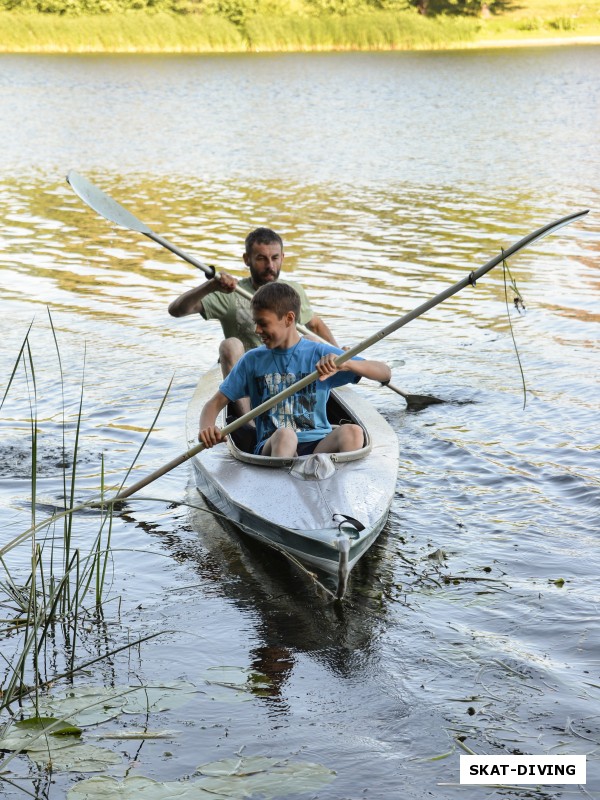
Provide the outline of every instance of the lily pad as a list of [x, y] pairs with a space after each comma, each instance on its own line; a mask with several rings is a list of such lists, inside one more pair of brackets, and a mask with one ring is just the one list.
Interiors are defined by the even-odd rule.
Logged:
[[179, 681], [170, 684], [147, 686], [140, 687], [126, 695], [123, 707], [123, 711], [128, 714], [155, 712], [160, 712], [182, 707], [190, 700], [190, 696], [199, 691], [194, 684], [183, 681]]
[[28, 755], [41, 766], [48, 765], [55, 771], [82, 772], [102, 772], [110, 766], [122, 763], [122, 757], [111, 750], [87, 744], [77, 744], [69, 747], [61, 748], [56, 751], [53, 747], [50, 753], [39, 751], [29, 751]]
[[180, 681], [167, 684], [150, 686], [126, 686], [109, 688], [94, 686], [75, 686], [61, 696], [50, 696], [40, 699], [38, 709], [42, 714], [69, 721], [83, 727], [99, 724], [115, 718], [124, 713], [132, 714], [164, 711], [182, 706], [189, 701], [191, 694], [198, 691], [194, 685], [187, 682]]
[[17, 723], [0, 742], [0, 749], [26, 753], [33, 761], [42, 766], [51, 766], [53, 770], [59, 770], [83, 772], [99, 772], [105, 770], [108, 766], [121, 763], [121, 756], [108, 749], [79, 743], [78, 734], [55, 736], [47, 731], [48, 725], [41, 725], [38, 718]]
[[254, 756], [256, 757], [243, 757], [229, 758], [205, 764], [197, 768], [197, 773], [207, 776], [213, 777], [236, 776], [246, 776], [266, 771], [278, 767], [287, 763], [286, 759], [277, 760], [269, 757]]
[[252, 696], [247, 692], [242, 690], [238, 691], [235, 691], [230, 688], [217, 685], [212, 687], [206, 695], [207, 699], [227, 704], [236, 703], [252, 702]]
[[39, 752], [52, 753], [61, 749], [72, 747], [77, 743], [76, 737], [53, 737], [41, 728], [20, 729], [13, 727], [0, 741], [0, 750], [21, 751], [30, 753]]
[[150, 731], [122, 730], [108, 732], [101, 734], [94, 734], [94, 738], [106, 739], [129, 740], [140, 740], [171, 739], [178, 735], [178, 731]]
[[260, 696], [270, 695], [272, 691], [271, 681], [266, 675], [251, 669], [235, 666], [218, 666], [208, 668], [203, 675], [204, 680], [213, 686], [223, 687], [230, 690], [235, 690], [236, 695], [231, 695], [213, 690], [209, 695], [213, 699], [229, 701], [233, 699], [248, 700], [238, 693], [245, 693]]
[[99, 724], [119, 716], [125, 701], [123, 694], [132, 691], [129, 686], [121, 690], [116, 688], [107, 689], [103, 687], [91, 686], [79, 686], [70, 689], [62, 695], [39, 698], [38, 709], [42, 714], [62, 719], [73, 723], [80, 727]]
[[81, 736], [82, 730], [76, 726], [71, 725], [53, 717], [38, 717], [34, 717], [18, 721], [14, 723], [18, 729], [27, 730], [34, 730], [38, 732], [46, 731], [53, 736]]
[[203, 765], [197, 771], [208, 778], [202, 785], [209, 790], [240, 800], [249, 796], [259, 795], [267, 800], [278, 798], [285, 798], [293, 794], [315, 792], [321, 789], [335, 778], [335, 772], [320, 764], [308, 762], [295, 762], [267, 757], [259, 756], [225, 759]]
[[68, 791], [67, 800], [241, 800], [256, 795], [269, 800], [287, 797], [292, 794], [318, 791], [334, 779], [335, 773], [322, 765], [306, 762], [294, 762], [259, 756], [244, 758], [231, 758], [203, 765], [198, 770], [203, 777], [196, 781], [184, 781], [158, 782], [142, 776], [128, 777], [121, 781], [105, 776], [88, 779], [77, 784]]
[[78, 783], [70, 789], [67, 795], [67, 800], [229, 800], [228, 796], [204, 790], [199, 782], [158, 782], [146, 777], [140, 776], [126, 777], [122, 782], [110, 777], [101, 776], [89, 779]]

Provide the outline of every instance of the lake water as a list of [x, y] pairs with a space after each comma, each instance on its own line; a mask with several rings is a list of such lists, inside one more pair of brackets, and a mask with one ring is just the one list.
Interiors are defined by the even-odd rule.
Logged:
[[[288, 789], [272, 796], [342, 800], [405, 798], [600, 797], [599, 511], [599, 351], [600, 49], [594, 46], [463, 52], [186, 57], [0, 57], [0, 311], [2, 396], [30, 324], [31, 363], [18, 369], [0, 413], [0, 526], [5, 544], [31, 523], [31, 408], [38, 417], [36, 520], [63, 499], [63, 429], [71, 451], [81, 402], [77, 500], [99, 487], [102, 453], [107, 483], [122, 481], [173, 379], [160, 419], [134, 468], [139, 478], [185, 450], [184, 413], [198, 376], [215, 361], [220, 327], [197, 318], [171, 319], [165, 311], [170, 300], [203, 276], [144, 237], [113, 227], [82, 204], [63, 180], [69, 168], [81, 172], [162, 235], [202, 260], [242, 276], [242, 240], [252, 227], [267, 223], [285, 237], [287, 275], [299, 280], [342, 344], [354, 344], [467, 274], [528, 232], [567, 213], [590, 208], [588, 217], [520, 253], [510, 264], [527, 309], [510, 317], [527, 389], [526, 408], [500, 268], [372, 349], [372, 356], [389, 361], [396, 385], [448, 401], [410, 414], [399, 397], [376, 387], [362, 389], [397, 431], [401, 454], [396, 496], [382, 537], [354, 571], [346, 607], [337, 610], [288, 562], [243, 538], [208, 514], [184, 466], [135, 497], [113, 523], [108, 595], [102, 620], [80, 630], [75, 661], [82, 664], [149, 633], [162, 635], [87, 668], [74, 682], [110, 686], [188, 681], [200, 690], [185, 706], [88, 728], [84, 738], [142, 728], [171, 731], [167, 739], [103, 741], [122, 759], [107, 774], [170, 781], [189, 778], [200, 764], [244, 754], [318, 763], [337, 773], [325, 789]], [[477, 753], [588, 754], [587, 787], [458, 787], [459, 756], [466, 747]], [[11, 778], [38, 798], [62, 798], [82, 773], [44, 772], [22, 757], [11, 762]], [[264, 675], [263, 691], [237, 693], [207, 681], [215, 666]], [[98, 528], [94, 513], [76, 516], [75, 542], [87, 553]], [[41, 677], [48, 679], [65, 670], [64, 644], [58, 632]], [[6, 556], [15, 580], [28, 574], [28, 544]], [[1, 652], [10, 660], [18, 640], [5, 636]], [[5, 782], [0, 794], [21, 798], [22, 790]]]

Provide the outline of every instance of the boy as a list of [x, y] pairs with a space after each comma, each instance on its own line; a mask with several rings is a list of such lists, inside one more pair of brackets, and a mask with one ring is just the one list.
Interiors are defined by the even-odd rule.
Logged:
[[382, 383], [390, 381], [390, 368], [382, 362], [354, 358], [337, 367], [334, 361], [343, 351], [331, 345], [311, 341], [300, 336], [295, 323], [300, 311], [300, 296], [290, 285], [273, 281], [260, 287], [252, 298], [252, 313], [257, 333], [264, 345], [246, 352], [201, 411], [199, 439], [208, 448], [224, 440], [215, 424], [218, 413], [230, 402], [249, 395], [253, 408], [314, 371], [318, 371], [319, 379], [256, 418], [257, 437], [256, 454], [287, 458], [315, 453], [352, 451], [363, 447], [363, 431], [359, 425], [346, 424], [332, 430], [326, 416], [326, 404], [331, 389], [349, 383], [357, 383], [363, 376]]

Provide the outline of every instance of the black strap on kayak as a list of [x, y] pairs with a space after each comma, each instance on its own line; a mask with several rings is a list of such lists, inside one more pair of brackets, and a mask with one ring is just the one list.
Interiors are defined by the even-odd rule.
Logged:
[[365, 526], [361, 522], [355, 518], [348, 515], [338, 513], [333, 516], [335, 517], [341, 517], [343, 518], [341, 522], [339, 522], [338, 529], [342, 532], [342, 526], [348, 523], [352, 525], [359, 533], [365, 530]]

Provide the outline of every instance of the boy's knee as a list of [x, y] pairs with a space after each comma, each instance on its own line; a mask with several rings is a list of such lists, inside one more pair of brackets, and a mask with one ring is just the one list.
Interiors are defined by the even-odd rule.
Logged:
[[290, 458], [295, 456], [297, 448], [297, 436], [294, 430], [287, 428], [281, 428], [273, 433], [263, 451], [265, 455]]
[[344, 444], [348, 450], [356, 450], [362, 448], [364, 443], [364, 434], [363, 430], [359, 425], [353, 424], [346, 424], [341, 426], [341, 431]]
[[272, 439], [279, 443], [293, 444], [295, 448], [296, 444], [297, 446], [298, 439], [297, 435], [293, 429], [289, 428], [280, 428], [273, 434]]

